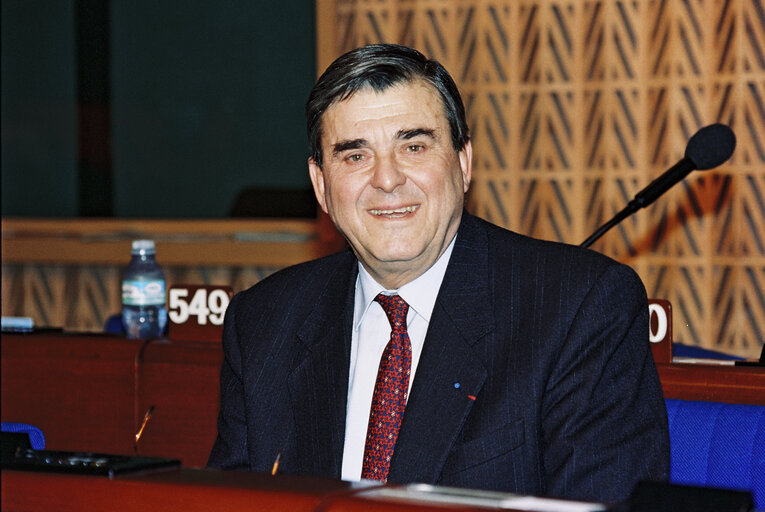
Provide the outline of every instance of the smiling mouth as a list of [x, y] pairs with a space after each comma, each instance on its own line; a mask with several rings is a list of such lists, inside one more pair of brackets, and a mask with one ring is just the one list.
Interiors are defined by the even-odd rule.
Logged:
[[413, 212], [419, 208], [419, 205], [415, 205], [394, 209], [370, 209], [369, 212], [376, 216], [401, 217]]

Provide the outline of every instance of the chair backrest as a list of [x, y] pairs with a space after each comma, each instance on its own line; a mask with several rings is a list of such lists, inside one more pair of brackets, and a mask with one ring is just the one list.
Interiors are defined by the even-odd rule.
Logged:
[[45, 448], [45, 438], [41, 430], [35, 426], [23, 423], [2, 422], [1, 427], [1, 432], [22, 433], [26, 433], [29, 437], [31, 447], [36, 450], [41, 450]]
[[666, 399], [669, 424], [671, 455], [670, 478], [671, 483], [752, 491], [756, 508], [765, 509], [765, 406], [748, 405]]

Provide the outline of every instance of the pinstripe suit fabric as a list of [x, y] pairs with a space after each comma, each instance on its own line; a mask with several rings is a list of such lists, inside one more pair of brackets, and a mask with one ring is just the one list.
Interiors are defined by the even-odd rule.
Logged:
[[[417, 482], [614, 502], [625, 499], [639, 479], [667, 480], [669, 461], [667, 419], [660, 385], [648, 344], [648, 317], [644, 286], [631, 269], [597, 253], [580, 248], [528, 238], [499, 228], [464, 212], [453, 253], [436, 302], [391, 463], [388, 482]], [[349, 250], [286, 269], [234, 297], [226, 314], [218, 436], [208, 464], [215, 467], [269, 471], [277, 453], [281, 453], [280, 471], [340, 478], [345, 425], [356, 259]]]

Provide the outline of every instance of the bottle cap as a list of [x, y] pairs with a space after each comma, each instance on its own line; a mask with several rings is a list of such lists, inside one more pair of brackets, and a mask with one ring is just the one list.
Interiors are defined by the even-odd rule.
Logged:
[[143, 252], [154, 253], [155, 251], [155, 245], [153, 240], [134, 240], [132, 243], [132, 254], [139, 254]]

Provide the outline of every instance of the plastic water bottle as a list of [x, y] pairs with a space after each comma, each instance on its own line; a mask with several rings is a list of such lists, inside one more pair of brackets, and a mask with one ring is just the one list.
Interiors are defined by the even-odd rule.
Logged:
[[166, 298], [166, 282], [163, 274], [155, 259], [155, 245], [153, 240], [134, 240], [132, 243], [131, 260], [123, 275], [122, 286], [122, 321], [128, 338], [143, 339], [158, 337], [162, 335], [167, 321]]

